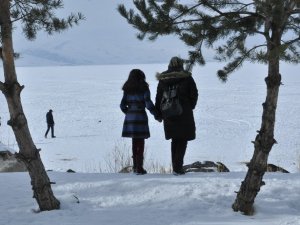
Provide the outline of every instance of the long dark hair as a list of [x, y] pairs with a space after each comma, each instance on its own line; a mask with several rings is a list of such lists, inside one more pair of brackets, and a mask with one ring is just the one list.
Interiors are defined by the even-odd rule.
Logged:
[[149, 87], [149, 86], [145, 79], [146, 79], [144, 72], [138, 69], [134, 69], [130, 71], [127, 81], [124, 84], [122, 88], [123, 91], [127, 93], [133, 94], [134, 93], [138, 93], [146, 91]]
[[168, 68], [168, 72], [177, 72], [184, 71], [184, 67], [183, 66], [184, 62], [181, 58], [174, 56], [176, 57], [172, 57], [169, 63]]

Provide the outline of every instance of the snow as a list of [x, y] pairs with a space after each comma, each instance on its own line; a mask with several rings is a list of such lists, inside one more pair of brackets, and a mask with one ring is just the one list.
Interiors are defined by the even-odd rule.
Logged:
[[142, 176], [138, 176], [131, 174], [93, 174], [48, 172], [51, 180], [57, 182], [52, 187], [56, 196], [61, 202], [61, 210], [37, 213], [38, 206], [32, 197], [29, 177], [27, 173], [0, 173], [1, 185], [0, 191], [1, 199], [0, 207], [1, 213], [0, 224], [11, 225], [49, 225], [54, 223], [61, 225], [78, 225], [87, 224], [92, 225], [101, 224], [118, 225], [125, 224], [136, 225], [140, 224], [149, 225], [159, 224], [170, 225], [205, 225], [209, 224], [230, 225], [252, 224], [261, 225], [293, 225], [300, 224], [300, 207], [298, 203], [300, 196], [298, 189], [300, 184], [300, 174], [268, 174], [264, 177], [267, 185], [263, 187], [256, 200], [256, 212], [254, 216], [245, 216], [232, 211], [231, 206], [235, 198], [235, 193], [238, 189], [241, 179], [245, 176], [244, 172], [219, 173], [197, 173], [180, 176], [174, 176], [170, 174], [150, 174]]
[[[168, 167], [170, 163], [170, 142], [164, 140], [163, 127], [149, 115], [151, 138], [146, 141], [146, 168], [150, 173], [143, 176], [113, 173], [108, 170], [107, 162], [112, 160], [111, 156], [116, 148], [130, 157], [130, 139], [120, 138], [124, 116], [118, 108], [122, 94], [121, 87], [132, 68], [141, 68], [146, 74], [154, 100], [156, 86], [155, 73], [166, 68], [167, 64], [155, 64], [99, 66], [47, 67], [18, 67], [17, 71], [20, 83], [26, 85], [22, 95], [22, 101], [32, 135], [37, 147], [42, 149], [41, 154], [45, 167], [54, 172], [48, 172], [51, 180], [57, 183], [52, 185], [55, 196], [61, 201], [61, 210], [37, 213], [38, 207], [32, 196], [28, 173], [1, 173], [0, 204], [0, 224], [11, 225], [49, 225], [55, 223], [60, 225], [103, 224], [117, 225], [126, 224], [149, 224], [179, 225], [222, 224], [239, 225], [244, 224], [283, 225], [300, 225], [299, 187], [300, 183], [299, 166], [299, 127], [298, 127], [300, 104], [297, 100], [300, 78], [294, 75], [299, 71], [299, 66], [282, 65], [283, 86], [281, 86], [277, 113], [275, 134], [278, 144], [273, 147], [268, 161], [289, 170], [292, 174], [267, 173], [264, 178], [266, 185], [262, 187], [255, 201], [256, 214], [249, 217], [232, 211], [231, 207], [241, 182], [245, 176], [246, 166], [242, 163], [250, 160], [254, 149], [251, 143], [260, 127], [261, 117], [261, 104], [264, 100], [265, 94], [264, 78], [267, 70], [261, 65], [246, 64], [241, 70], [232, 75], [226, 85], [220, 82], [214, 74], [221, 64], [209, 63], [206, 67], [196, 68], [193, 72], [199, 91], [199, 101], [195, 111], [195, 118], [197, 126], [197, 139], [189, 142], [185, 160], [185, 164], [203, 160], [222, 161], [230, 169], [231, 173], [192, 173], [181, 176], [176, 176], [151, 172], [151, 162]], [[0, 148], [18, 149], [11, 130], [6, 124], [9, 117], [4, 96], [0, 95], [2, 125], [0, 129]], [[43, 135], [46, 129], [45, 114], [51, 107], [54, 111], [56, 139], [45, 139]], [[67, 169], [76, 170], [76, 174], [64, 173]]]
[[[108, 172], [107, 162], [112, 160], [112, 154], [116, 151], [121, 151], [125, 154], [130, 155], [131, 139], [121, 138], [121, 133], [124, 117], [119, 107], [122, 94], [121, 87], [132, 68], [140, 68], [145, 72], [150, 86], [153, 102], [155, 98], [157, 83], [155, 76], [156, 72], [166, 70], [167, 64], [138, 64], [134, 65], [49, 67], [17, 67], [20, 83], [26, 85], [22, 95], [22, 100], [31, 133], [38, 148], [42, 149], [41, 154], [46, 169], [58, 171], [74, 170], [78, 172]], [[264, 81], [266, 66], [248, 64], [231, 76], [226, 84], [220, 82], [215, 74], [220, 65], [216, 63], [209, 63], [204, 67], [196, 67], [193, 72], [199, 91], [199, 101], [194, 112], [197, 130], [197, 136], [196, 140], [189, 142], [185, 163], [208, 160], [213, 161], [221, 161], [232, 171], [246, 171], [244, 163], [250, 160], [254, 149], [251, 141], [255, 139], [256, 131], [260, 129], [262, 110], [261, 104], [265, 101], [265, 95], [266, 87]], [[300, 103], [296, 98], [299, 94], [299, 85], [300, 79], [297, 75], [298, 66], [290, 66], [282, 64], [282, 72], [283, 76], [278, 105], [275, 130], [275, 139], [279, 142], [273, 148], [269, 158], [269, 162], [283, 167], [291, 172], [298, 172], [299, 168], [300, 143], [299, 138]], [[151, 134], [151, 138], [146, 140], [146, 162], [148, 169], [152, 163], [157, 163], [165, 167], [170, 167], [170, 142], [164, 139], [163, 125], [154, 120], [152, 115], [148, 113]], [[0, 142], [13, 149], [18, 150], [11, 128], [5, 123], [10, 119], [4, 95], [0, 95], [2, 125], [0, 129]], [[56, 139], [44, 138], [46, 128], [45, 115], [50, 108], [54, 110], [55, 130]]]
[[[120, 138], [124, 116], [119, 108], [122, 93], [121, 88], [132, 68], [142, 69], [146, 74], [154, 101], [157, 83], [155, 74], [167, 68], [166, 62], [173, 56], [186, 56], [187, 48], [174, 37], [159, 38], [157, 42], [139, 41], [135, 38], [136, 31], [119, 16], [116, 10], [117, 5], [125, 2], [120, 0], [65, 0], [65, 10], [57, 12], [64, 16], [68, 11], [81, 12], [87, 17], [79, 26], [65, 32], [51, 36], [41, 33], [35, 42], [25, 41], [19, 29], [14, 30], [15, 51], [21, 53], [21, 59], [16, 61], [19, 83], [26, 85], [22, 95], [22, 102], [32, 136], [37, 148], [41, 148], [41, 157], [51, 179], [54, 193], [61, 203], [61, 209], [48, 212], [38, 212], [38, 206], [33, 197], [28, 173], [0, 173], [0, 225], [80, 225], [84, 224], [131, 225], [246, 225], [250, 224], [267, 225], [300, 225], [299, 187], [300, 145], [299, 138], [300, 104], [298, 100], [300, 80], [298, 66], [281, 64], [282, 84], [280, 90], [276, 117], [275, 136], [278, 144], [273, 147], [268, 161], [289, 170], [291, 174], [267, 173], [264, 178], [266, 185], [262, 187], [255, 201], [255, 216], [246, 216], [233, 212], [231, 208], [247, 169], [244, 163], [251, 159], [253, 152], [253, 146], [251, 142], [260, 128], [262, 111], [261, 104], [265, 101], [266, 87], [264, 82], [267, 72], [267, 66], [249, 63], [231, 76], [226, 84], [221, 83], [215, 75], [217, 70], [221, 68], [220, 64], [211, 62], [204, 67], [195, 67], [193, 74], [199, 90], [199, 101], [194, 113], [197, 130], [197, 139], [189, 142], [185, 160], [185, 164], [207, 160], [222, 162], [230, 169], [231, 173], [190, 173], [183, 176], [153, 172], [153, 165], [157, 164], [166, 168], [170, 168], [170, 141], [165, 141], [162, 124], [156, 122], [148, 112], [151, 136], [146, 142], [145, 168], [151, 173], [143, 176], [113, 173], [120, 169], [112, 163], [114, 159], [113, 154], [120, 152], [130, 158], [130, 139]], [[6, 123], [9, 119], [9, 114], [4, 96], [0, 94], [0, 150], [19, 151], [11, 129]], [[46, 128], [45, 114], [50, 108], [54, 110], [55, 129], [56, 139], [44, 138]], [[74, 170], [78, 173], [65, 173], [69, 169]], [[0, 69], [0, 80], [3, 81], [3, 73]], [[132, 5], [131, 1], [125, 1], [127, 6]], [[210, 58], [210, 51], [205, 54]]]

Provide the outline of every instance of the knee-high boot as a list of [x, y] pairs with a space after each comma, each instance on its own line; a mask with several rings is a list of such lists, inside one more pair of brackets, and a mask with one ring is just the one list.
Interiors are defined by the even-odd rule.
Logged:
[[136, 139], [132, 139], [132, 158], [133, 164], [132, 168], [134, 173], [138, 172], [137, 171], [137, 146]]
[[137, 146], [136, 163], [136, 174], [138, 175], [142, 175], [147, 173], [147, 171], [143, 168], [144, 156], [144, 139], [138, 139], [137, 142]]

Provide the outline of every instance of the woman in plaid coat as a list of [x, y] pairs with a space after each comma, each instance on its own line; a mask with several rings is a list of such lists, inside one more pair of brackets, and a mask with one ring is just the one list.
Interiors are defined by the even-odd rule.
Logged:
[[147, 114], [145, 110], [147, 108], [153, 116], [157, 115], [155, 107], [150, 97], [150, 92], [148, 83], [145, 80], [145, 75], [142, 70], [137, 69], [133, 69], [130, 73], [128, 79], [124, 84], [122, 88], [123, 92], [123, 97], [120, 104], [120, 108], [125, 115], [125, 118], [123, 126], [122, 137], [127, 137], [132, 138], [133, 165], [133, 169], [136, 174], [146, 174], [147, 172], [143, 167], [143, 160], [145, 139], [150, 137]]

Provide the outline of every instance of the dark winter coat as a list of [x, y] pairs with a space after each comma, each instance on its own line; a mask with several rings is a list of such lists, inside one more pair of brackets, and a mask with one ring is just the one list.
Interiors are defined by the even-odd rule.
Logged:
[[46, 121], [48, 125], [54, 125], [54, 121], [52, 113], [52, 111], [48, 111], [50, 112], [47, 112], [46, 117]]
[[175, 118], [169, 119], [164, 119], [164, 126], [165, 136], [166, 140], [175, 138], [178, 139], [193, 140], [196, 136], [195, 131], [196, 131], [194, 118], [193, 113], [193, 109], [195, 108], [198, 98], [198, 91], [194, 80], [191, 73], [183, 71], [175, 72], [166, 71], [156, 76], [159, 81], [157, 89], [156, 99], [155, 106], [157, 111], [161, 114], [160, 110], [160, 106], [163, 93], [164, 90], [167, 90], [170, 85], [178, 84], [179, 86], [178, 93], [180, 102], [183, 108], [183, 113]]
[[150, 112], [151, 114], [156, 115], [155, 107], [151, 99], [150, 92], [148, 88], [143, 92], [133, 94], [129, 94], [123, 91], [123, 97], [121, 101], [120, 106], [121, 110], [125, 113], [125, 118], [123, 126], [122, 137], [139, 138], [143, 138], [145, 139], [150, 137], [150, 133], [148, 123], [148, 118], [145, 109], [146, 107]]

